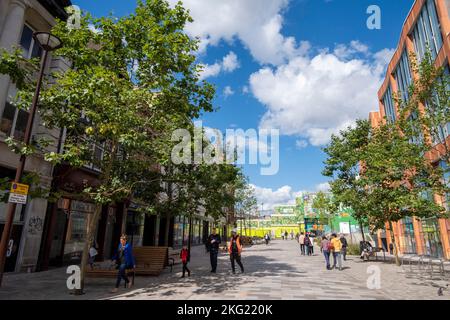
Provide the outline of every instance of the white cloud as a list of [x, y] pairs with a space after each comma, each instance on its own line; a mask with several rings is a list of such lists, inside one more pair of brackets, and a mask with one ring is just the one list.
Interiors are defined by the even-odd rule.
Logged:
[[306, 148], [308, 146], [308, 142], [304, 140], [297, 140], [296, 143], [296, 148], [300, 150], [301, 149]]
[[239, 63], [237, 56], [234, 52], [231, 51], [228, 55], [224, 57], [222, 63], [222, 67], [225, 72], [232, 72], [240, 66]]
[[223, 93], [225, 97], [230, 97], [228, 96], [234, 95], [235, 92], [234, 92], [230, 86], [226, 86], [223, 91]]
[[204, 68], [202, 72], [201, 73], [200, 79], [202, 80], [207, 78], [217, 76], [220, 72], [222, 68], [220, 64], [218, 63], [216, 63], [212, 65], [204, 65]]
[[386, 63], [392, 55], [393, 51], [388, 49], [372, 54], [365, 45], [354, 40], [349, 46], [338, 45], [331, 54], [329, 49], [322, 50], [314, 57], [298, 56], [292, 59], [287, 63], [274, 68], [265, 66], [250, 76], [250, 88], [256, 99], [268, 108], [261, 121], [260, 128], [278, 128], [282, 134], [299, 136], [314, 146], [320, 146], [328, 143], [332, 133], [336, 134], [341, 130], [353, 124], [357, 118], [367, 118], [369, 112], [377, 107], [377, 92], [383, 80]]
[[243, 85], [242, 92], [244, 94], [248, 94], [250, 91], [249, 87], [246, 85], [244, 87]]
[[[257, 201], [258, 205], [258, 209], [261, 209], [261, 205], [263, 204], [264, 210], [270, 210], [279, 205], [294, 205], [297, 197], [301, 197], [301, 196], [308, 191], [301, 190], [296, 192], [291, 186], [287, 185], [281, 187], [275, 190], [271, 188], [266, 188], [250, 184], [254, 191]], [[330, 186], [328, 182], [324, 182], [326, 183], [321, 183], [316, 186], [314, 192], [324, 191], [325, 192], [330, 190]]]
[[235, 70], [240, 67], [240, 64], [237, 56], [234, 52], [230, 51], [229, 54], [223, 57], [222, 61], [215, 63], [211, 65], [205, 64], [203, 70], [200, 75], [200, 81], [209, 77], [214, 77], [218, 75], [222, 72], [226, 72], [229, 73]]
[[[189, 35], [201, 39], [200, 50], [205, 50], [210, 45], [217, 45], [223, 40], [231, 43], [238, 38], [257, 61], [263, 64], [280, 64], [293, 57], [306, 52], [310, 48], [309, 43], [305, 42], [298, 44], [293, 37], [286, 37], [281, 34], [283, 23], [282, 13], [287, 9], [290, 0], [206, 0], [183, 0], [184, 6], [189, 9], [194, 22], [186, 26], [186, 30]], [[173, 6], [179, 0], [168, 0]]]
[[324, 191], [322, 192], [330, 191], [330, 186], [329, 182], [324, 182], [326, 183], [321, 183], [316, 186], [316, 191]]
[[278, 205], [295, 204], [295, 199], [301, 195], [303, 191], [294, 191], [291, 186], [284, 186], [274, 191], [272, 188], [265, 188], [254, 185], [251, 185], [255, 192], [255, 196], [256, 196], [259, 208], [260, 209], [262, 204], [264, 210], [270, 210], [274, 208], [274, 207]]

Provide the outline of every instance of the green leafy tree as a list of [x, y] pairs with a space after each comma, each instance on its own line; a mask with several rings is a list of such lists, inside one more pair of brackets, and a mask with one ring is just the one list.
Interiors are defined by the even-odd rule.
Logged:
[[433, 166], [423, 155], [423, 147], [419, 144], [411, 143], [408, 138], [402, 133], [398, 125], [384, 124], [372, 130], [370, 141], [362, 159], [364, 163], [360, 181], [367, 189], [367, 196], [364, 200], [367, 204], [366, 213], [372, 226], [377, 229], [382, 228], [388, 221], [397, 264], [400, 264], [398, 254], [398, 244], [395, 240], [392, 224], [406, 217], [415, 217], [424, 218], [445, 216], [445, 209], [434, 201], [433, 195], [442, 195], [445, 191], [445, 186], [442, 181], [442, 172], [439, 167]]
[[331, 227], [331, 212], [333, 208], [332, 199], [323, 192], [321, 191], [317, 193], [317, 194], [313, 201], [312, 208], [318, 212], [319, 214], [319, 220], [320, 224], [325, 225], [325, 224]]
[[366, 200], [369, 195], [366, 185], [360, 180], [361, 162], [367, 153], [366, 149], [370, 140], [371, 127], [367, 120], [357, 120], [356, 125], [341, 131], [339, 135], [333, 135], [330, 144], [324, 150], [327, 155], [325, 162], [325, 167], [322, 174], [333, 179], [330, 183], [331, 191], [333, 195], [331, 205], [331, 211], [336, 212], [340, 205], [351, 207], [354, 211], [354, 217], [360, 224], [363, 240], [364, 238], [363, 225], [369, 225], [370, 220], [367, 214], [367, 202]]
[[[187, 11], [179, 4], [172, 8], [164, 0], [151, 0], [144, 2], [139, 1], [135, 12], [119, 19], [112, 17], [93, 18], [89, 14], [83, 15], [80, 29], [68, 29], [64, 22], [59, 21], [51, 32], [61, 38], [64, 46], [54, 53], [72, 64], [72, 68], [63, 73], [52, 74], [51, 85], [45, 83], [41, 92], [39, 113], [44, 125], [49, 128], [66, 128], [67, 134], [62, 153], [49, 152], [44, 154], [45, 159], [55, 164], [64, 162], [74, 167], [81, 167], [92, 162], [101, 172], [96, 186], [86, 186], [78, 192], [86, 199], [96, 204], [95, 211], [87, 230], [86, 241], [82, 256], [81, 291], [83, 291], [89, 244], [92, 242], [102, 206], [129, 198], [134, 195], [147, 199], [155, 196], [136, 192], [139, 187], [156, 190], [161, 178], [154, 173], [168, 161], [170, 133], [175, 128], [186, 123], [186, 119], [198, 117], [202, 112], [214, 110], [211, 103], [215, 88], [205, 82], [199, 82], [200, 66], [196, 64], [194, 53], [198, 48], [198, 41], [187, 36], [183, 30], [186, 24], [192, 20]], [[35, 61], [24, 61], [17, 52], [9, 53], [5, 51], [1, 54], [0, 71], [9, 75], [19, 88], [15, 105], [19, 108], [28, 109], [34, 87], [33, 68]], [[21, 153], [32, 154], [35, 150], [30, 146], [22, 146], [18, 141], [9, 141], [10, 147]], [[104, 152], [102, 159], [95, 158], [91, 152], [94, 145], [103, 146]]]
[[450, 141], [449, 137], [450, 131], [450, 76], [448, 68], [440, 67], [436, 67], [429, 49], [420, 62], [414, 54], [410, 55], [411, 66], [413, 73], [417, 76], [412, 79], [412, 83], [410, 87], [407, 101], [402, 100], [401, 95], [394, 95], [394, 99], [399, 107], [400, 116], [398, 121], [403, 133], [416, 143], [421, 144], [425, 154], [435, 154], [430, 158], [437, 158], [447, 165], [441, 166], [444, 176], [450, 175]]

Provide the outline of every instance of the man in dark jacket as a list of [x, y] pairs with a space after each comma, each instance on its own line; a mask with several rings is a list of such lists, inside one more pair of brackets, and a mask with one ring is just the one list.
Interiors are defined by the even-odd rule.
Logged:
[[213, 227], [212, 234], [208, 237], [208, 241], [207, 243], [209, 247], [210, 256], [211, 268], [211, 272], [215, 273], [217, 268], [217, 259], [219, 248], [221, 241], [220, 237], [217, 233], [217, 229]]
[[348, 244], [346, 239], [342, 233], [340, 236], [340, 240], [342, 244], [341, 255], [342, 253], [343, 259], [345, 262], [346, 260], [346, 256], [347, 248]]

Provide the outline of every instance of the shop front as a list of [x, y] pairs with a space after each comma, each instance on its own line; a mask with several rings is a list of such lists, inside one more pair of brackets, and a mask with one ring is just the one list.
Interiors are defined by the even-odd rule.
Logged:
[[414, 231], [413, 218], [409, 217], [406, 217], [400, 221], [401, 229], [399, 240], [400, 251], [404, 254], [416, 254], [417, 252], [417, 248]]
[[422, 237], [424, 246], [425, 255], [438, 258], [442, 258], [444, 255], [443, 251], [443, 247], [440, 234], [438, 219], [434, 218], [429, 218], [427, 219], [422, 219]]

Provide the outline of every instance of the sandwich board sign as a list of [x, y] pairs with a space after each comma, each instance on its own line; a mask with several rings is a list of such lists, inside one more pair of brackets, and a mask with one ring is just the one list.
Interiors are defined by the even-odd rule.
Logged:
[[25, 184], [15, 183], [14, 181], [11, 186], [8, 202], [13, 203], [22, 204], [26, 204], [28, 192], [29, 190], [29, 186]]

